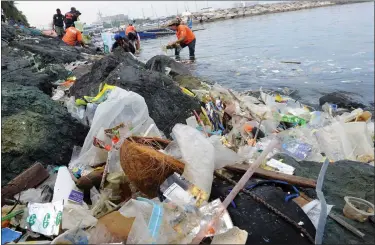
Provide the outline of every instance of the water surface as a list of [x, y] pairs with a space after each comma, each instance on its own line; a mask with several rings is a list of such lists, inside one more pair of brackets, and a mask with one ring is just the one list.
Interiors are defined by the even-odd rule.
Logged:
[[[298, 90], [298, 94], [304, 102], [316, 104], [320, 96], [325, 93], [340, 90], [359, 94], [365, 103], [374, 102], [374, 2], [343, 5], [249, 17], [204, 24], [206, 29], [195, 33], [197, 38], [196, 52], [197, 62], [192, 67], [194, 74], [208, 79], [238, 91], [253, 89], [266, 88], [275, 89], [287, 87]], [[142, 52], [140, 56], [140, 60], [146, 60], [157, 54], [164, 53], [160, 47], [175, 39], [175, 35], [157, 39], [142, 41]], [[302, 64], [285, 64], [280, 61], [298, 61]], [[188, 58], [188, 48], [181, 52], [183, 58]], [[173, 51], [168, 51], [168, 55], [173, 55]]]

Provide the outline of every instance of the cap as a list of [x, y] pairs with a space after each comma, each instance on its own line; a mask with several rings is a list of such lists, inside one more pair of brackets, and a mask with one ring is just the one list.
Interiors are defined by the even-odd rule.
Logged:
[[77, 15], [81, 15], [81, 12], [77, 10], [76, 13]]
[[117, 40], [121, 39], [121, 36], [119, 34], [115, 34], [114, 39]]
[[58, 7], [56, 10], [57, 11], [61, 11]]
[[178, 25], [180, 22], [176, 19], [172, 20], [171, 20], [168, 25], [169, 26]]
[[71, 11], [75, 11], [77, 9], [75, 7], [71, 7]]

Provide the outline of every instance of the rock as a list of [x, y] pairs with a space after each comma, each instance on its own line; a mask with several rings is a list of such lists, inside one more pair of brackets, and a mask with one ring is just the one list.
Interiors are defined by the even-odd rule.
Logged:
[[[305, 236], [301, 236], [301, 232], [278, 215], [271, 211], [263, 204], [257, 201], [245, 193], [241, 192], [234, 200], [236, 207], [229, 205], [227, 209], [234, 225], [243, 230], [245, 230], [249, 233], [245, 244], [311, 244]], [[267, 185], [255, 188], [251, 192], [262, 199], [288, 217], [296, 223], [301, 221], [304, 223], [303, 227], [313, 238], [315, 235], [315, 228], [303, 210], [293, 201], [285, 202], [285, 192], [274, 186]], [[235, 187], [219, 178], [214, 178], [210, 197], [210, 201], [220, 198], [226, 197], [229, 193], [229, 189]], [[252, 179], [246, 183], [246, 187], [257, 182]], [[233, 178], [237, 181], [243, 176], [235, 174]]]
[[202, 80], [196, 77], [188, 75], [178, 75], [174, 77], [174, 80], [181, 86], [190, 89], [202, 89]]
[[52, 91], [52, 86], [51, 82], [59, 79], [63, 79], [67, 77], [68, 73], [62, 65], [58, 64], [48, 64], [45, 66], [38, 65], [38, 63], [30, 52], [25, 51], [17, 49], [8, 46], [2, 48], [2, 57], [1, 55], [2, 67], [1, 73], [2, 75], [2, 82], [8, 82], [28, 86], [36, 86], [46, 94], [51, 95]]
[[130, 53], [122, 52], [119, 49], [118, 52], [112, 54], [104, 57], [96, 62], [92, 65], [91, 72], [87, 72], [79, 78], [77, 76], [77, 80], [70, 90], [71, 94], [77, 98], [87, 95], [97, 95], [99, 86], [116, 67], [122, 63], [126, 65], [133, 66], [137, 68], [143, 68], [144, 64], [135, 59]]
[[74, 145], [82, 145], [89, 129], [70, 116], [65, 107], [53, 101], [45, 94], [36, 87], [3, 82], [2, 85], [2, 119], [1, 123], [2, 129], [2, 144], [1, 148], [2, 154], [2, 186], [26, 169], [36, 161], [40, 161], [46, 165], [66, 165], [69, 163]]
[[351, 109], [356, 108], [365, 108], [366, 106], [351, 96], [344, 92], [335, 92], [324, 95], [319, 100], [320, 107], [326, 103], [334, 104], [338, 105], [338, 107], [342, 108]]
[[123, 55], [117, 54], [107, 56], [98, 61], [94, 64], [90, 74], [85, 75], [74, 84], [71, 89], [71, 94], [77, 98], [86, 95], [93, 96], [97, 94], [100, 83], [104, 82], [108, 84], [117, 86], [137, 93], [144, 97], [151, 117], [155, 122], [160, 130], [168, 137], [173, 126], [177, 123], [185, 123], [186, 118], [190, 117], [193, 110], [198, 110], [200, 106], [197, 100], [182, 93], [179, 87], [175, 84], [171, 78], [159, 72], [144, 69], [143, 65], [133, 58], [129, 52]]
[[157, 71], [165, 74], [166, 70], [167, 67], [171, 68], [169, 75], [173, 76], [180, 75], [191, 75], [191, 73], [187, 67], [184, 64], [177, 62], [173, 59], [167, 56], [163, 55], [157, 55], [148, 60], [145, 67], [150, 70], [155, 71]]
[[[374, 167], [360, 162], [342, 160], [329, 165], [327, 169], [323, 185], [323, 191], [327, 204], [334, 205], [332, 212], [342, 215], [343, 208], [345, 204], [344, 197], [347, 196], [352, 196], [364, 199], [372, 203], [375, 201], [374, 194], [374, 190], [375, 186], [374, 181], [375, 176], [374, 171]], [[326, 244], [372, 244], [375, 238], [375, 231], [372, 224], [368, 222], [362, 223], [343, 218], [347, 222], [366, 234], [363, 240], [357, 237], [328, 217], [325, 231], [325, 235], [323, 241]], [[322, 163], [306, 161], [298, 162], [288, 155], [282, 154], [277, 154], [272, 158], [284, 160], [283, 162], [296, 168], [295, 175], [308, 178], [317, 179]]]
[[78, 60], [83, 60], [84, 58], [80, 53], [80, 49], [72, 46], [66, 45], [62, 40], [55, 38], [48, 38], [40, 36], [41, 37], [36, 37], [32, 39], [28, 39], [13, 41], [9, 43], [9, 45], [18, 48], [22, 50], [29, 51], [36, 55], [40, 55], [40, 59], [43, 64], [47, 64], [51, 63], [60, 64], [69, 63]]
[[16, 36], [16, 29], [6, 24], [1, 23], [1, 36], [2, 40], [4, 40], [8, 42], [12, 41]]

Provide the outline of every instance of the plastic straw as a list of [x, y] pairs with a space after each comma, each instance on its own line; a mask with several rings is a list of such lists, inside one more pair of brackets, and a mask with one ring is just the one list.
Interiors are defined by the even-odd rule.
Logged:
[[217, 222], [223, 213], [234, 199], [239, 192], [243, 189], [247, 182], [253, 174], [258, 167], [259, 167], [266, 157], [275, 147], [278, 142], [275, 138], [268, 146], [261, 154], [254, 163], [250, 166], [246, 172], [232, 190], [223, 202], [221, 208], [223, 209], [217, 214], [219, 215], [214, 216], [212, 220], [203, 227], [202, 226], [200, 230], [196, 237], [193, 239], [191, 244], [198, 244], [202, 241], [206, 234], [208, 234], [208, 228], [215, 228], [216, 231], [216, 226]]

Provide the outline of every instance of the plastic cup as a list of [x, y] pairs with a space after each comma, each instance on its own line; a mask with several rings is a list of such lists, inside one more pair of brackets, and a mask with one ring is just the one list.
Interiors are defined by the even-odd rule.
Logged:
[[374, 215], [374, 204], [362, 199], [348, 196], [345, 196], [344, 199], [346, 203], [343, 210], [344, 215], [348, 218], [361, 222], [365, 222], [369, 217]]

